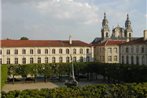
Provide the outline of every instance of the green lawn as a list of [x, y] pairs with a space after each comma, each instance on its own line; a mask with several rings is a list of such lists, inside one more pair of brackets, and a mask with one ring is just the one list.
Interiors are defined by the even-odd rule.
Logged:
[[7, 79], [7, 74], [8, 68], [7, 70], [7, 65], [1, 65], [1, 77], [0, 75], [1, 81], [1, 87], [3, 87]]

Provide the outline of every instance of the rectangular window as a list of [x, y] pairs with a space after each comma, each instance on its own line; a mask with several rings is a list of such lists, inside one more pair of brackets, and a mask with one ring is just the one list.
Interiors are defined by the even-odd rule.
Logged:
[[18, 64], [18, 58], [15, 58], [15, 64]]
[[88, 54], [90, 52], [89, 49], [86, 49], [86, 53]]
[[33, 49], [30, 49], [30, 54], [33, 54]]
[[114, 56], [114, 61], [117, 61], [117, 56]]
[[56, 53], [55, 49], [52, 49], [52, 54], [55, 54]]
[[10, 50], [8, 48], [7, 53], [9, 56], [10, 54]]
[[41, 50], [39, 48], [37, 51], [38, 54], [41, 54]]
[[61, 57], [59, 57], [59, 62], [62, 63], [63, 62], [63, 58]]
[[33, 58], [30, 58], [30, 64], [33, 64], [34, 62]]
[[76, 49], [73, 49], [73, 54], [76, 54]]
[[7, 58], [7, 64], [10, 64], [10, 58]]
[[41, 62], [41, 58], [39, 56], [38, 61], [39, 65]]
[[26, 50], [24, 48], [22, 51], [22, 54], [26, 54]]
[[66, 57], [66, 62], [69, 63], [69, 57]]
[[114, 47], [114, 52], [117, 53], [118, 52], [116, 47], [115, 49]]
[[136, 47], [136, 53], [139, 53], [139, 47]]
[[73, 62], [76, 62], [76, 57], [73, 57]]
[[26, 64], [26, 58], [22, 58], [22, 64]]
[[45, 49], [45, 54], [48, 54], [48, 49]]
[[52, 63], [55, 63], [56, 62], [56, 58], [54, 57], [52, 57]]
[[59, 49], [59, 53], [62, 54], [62, 49]]
[[14, 54], [18, 54], [18, 50], [16, 48], [14, 51]]
[[83, 49], [80, 49], [80, 54], [83, 54]]
[[2, 64], [2, 58], [0, 58], [0, 64]]
[[112, 61], [112, 56], [108, 56], [108, 61]]
[[66, 49], [66, 54], [69, 54], [69, 49]]
[[112, 48], [108, 48], [108, 53], [112, 53]]
[[48, 57], [45, 57], [45, 63], [48, 63]]
[[141, 53], [144, 53], [144, 47], [141, 48]]

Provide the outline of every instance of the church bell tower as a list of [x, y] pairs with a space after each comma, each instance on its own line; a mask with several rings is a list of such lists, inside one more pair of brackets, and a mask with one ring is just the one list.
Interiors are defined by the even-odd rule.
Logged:
[[133, 33], [131, 25], [131, 22], [129, 18], [129, 15], [127, 13], [127, 19], [125, 23], [125, 38], [130, 39], [132, 38], [132, 33]]
[[104, 20], [103, 18], [102, 24], [101, 35], [102, 39], [108, 39], [110, 37], [109, 32], [110, 32], [108, 24], [108, 21], [106, 17], [106, 13], [104, 13]]

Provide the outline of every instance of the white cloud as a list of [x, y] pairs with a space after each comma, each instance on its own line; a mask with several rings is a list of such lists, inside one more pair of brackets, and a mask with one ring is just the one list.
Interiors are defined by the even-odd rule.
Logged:
[[86, 23], [88, 24], [94, 23], [98, 22], [94, 20], [97, 20], [97, 13], [98, 9], [97, 7], [86, 2], [86, 3], [79, 2], [72, 0], [45, 0], [47, 1], [42, 1], [38, 2], [38, 4], [33, 6], [35, 7], [42, 13], [46, 15], [48, 15], [58, 19], [67, 20], [67, 19], [72, 20], [76, 20], [76, 22], [80, 22], [81, 24], [81, 21], [84, 25]]
[[146, 13], [145, 18], [147, 18], [147, 14]]

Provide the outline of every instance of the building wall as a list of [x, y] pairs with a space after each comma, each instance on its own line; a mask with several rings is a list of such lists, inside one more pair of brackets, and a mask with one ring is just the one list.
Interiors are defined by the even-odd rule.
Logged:
[[143, 65], [147, 65], [147, 45], [143, 44], [136, 44], [134, 45], [123, 45], [119, 46], [121, 47], [120, 53], [121, 55], [120, 60], [122, 64], [134, 64]]
[[119, 46], [115, 45], [110, 45], [112, 46], [98, 46], [94, 49], [96, 49], [95, 52], [96, 50], [96, 55], [95, 53], [96, 57], [96, 61], [103, 63], [119, 63]]
[[[71, 61], [71, 55], [73, 59], [73, 57], [76, 57], [77, 62], [81, 61], [80, 60], [80, 57], [83, 57], [83, 62], [87, 62], [86, 58], [89, 57], [89, 62], [92, 62], [94, 57], [93, 52], [93, 47], [3, 47], [1, 48], [0, 49], [2, 52], [0, 59], [1, 61], [2, 59], [2, 64], [7, 64], [7, 59], [10, 58], [10, 64], [15, 64], [15, 58], [18, 58], [18, 64], [22, 64], [22, 59], [25, 58], [26, 58], [26, 64], [29, 64], [30, 62], [30, 58], [33, 58], [34, 62], [32, 63], [38, 63], [38, 58], [41, 58], [41, 63], [45, 63], [45, 58], [48, 57], [48, 63], [52, 63], [53, 61], [53, 57], [55, 57], [56, 61], [57, 64], [59, 62], [59, 58], [62, 57], [62, 62], [66, 62], [66, 57], [69, 57], [70, 63]], [[24, 49], [26, 50], [26, 54], [22, 54], [22, 50]], [[18, 50], [18, 54], [15, 54], [14, 52], [16, 48]], [[55, 49], [56, 53], [54, 54], [52, 53], [52, 49]], [[30, 49], [33, 49], [33, 54], [30, 54]], [[39, 48], [41, 51], [41, 52], [39, 55], [37, 52]], [[69, 49], [69, 54], [66, 53], [66, 49]], [[62, 49], [62, 53], [59, 53], [59, 49]], [[73, 53], [73, 50], [76, 49], [76, 54]], [[7, 50], [10, 50], [10, 54], [7, 54]], [[45, 49], [49, 50], [48, 51], [48, 53], [45, 53]], [[80, 53], [80, 49], [84, 50], [83, 51], [83, 53]], [[89, 49], [89, 53], [87, 53], [87, 49]]]

